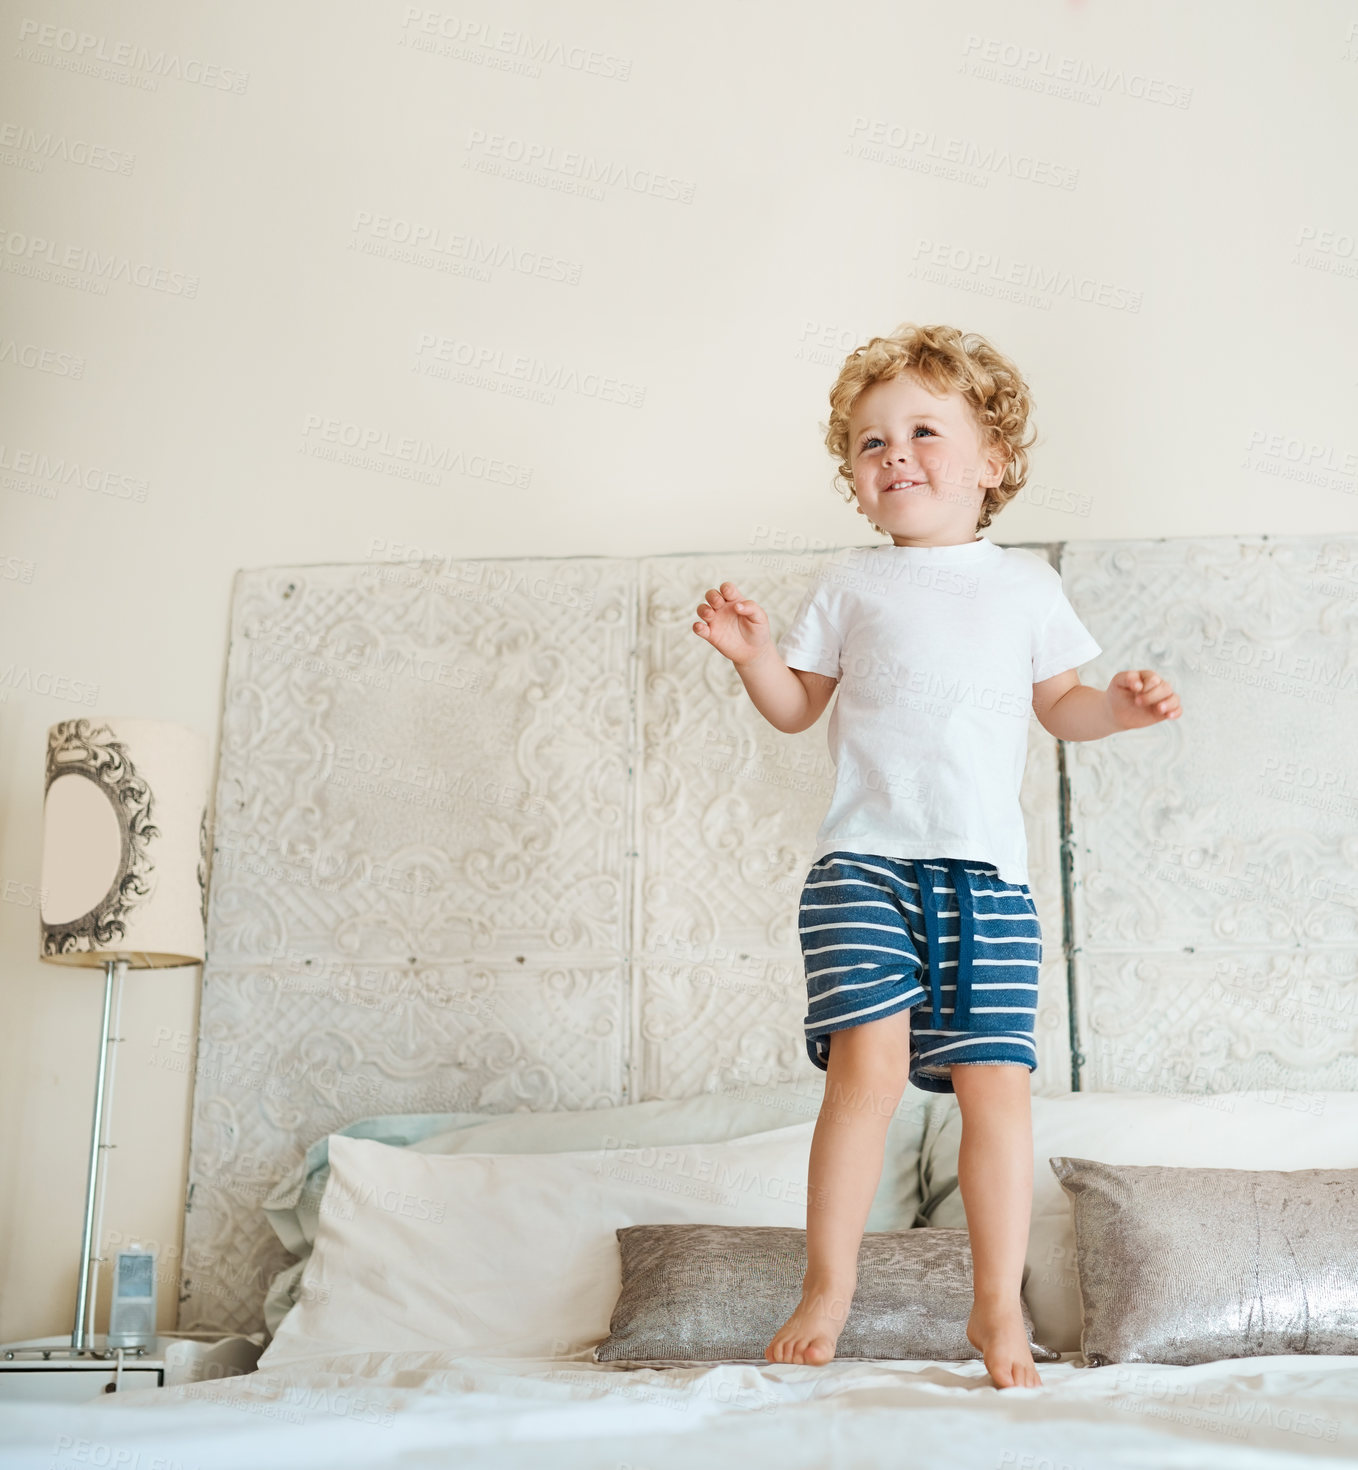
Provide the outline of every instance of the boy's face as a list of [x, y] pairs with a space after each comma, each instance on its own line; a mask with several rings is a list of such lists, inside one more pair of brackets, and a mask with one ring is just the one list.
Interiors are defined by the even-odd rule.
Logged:
[[1005, 462], [1000, 451], [984, 451], [982, 435], [967, 401], [954, 389], [939, 398], [910, 373], [873, 384], [860, 395], [850, 415], [849, 461], [859, 510], [898, 545], [950, 545], [974, 540], [985, 489], [1001, 483]]

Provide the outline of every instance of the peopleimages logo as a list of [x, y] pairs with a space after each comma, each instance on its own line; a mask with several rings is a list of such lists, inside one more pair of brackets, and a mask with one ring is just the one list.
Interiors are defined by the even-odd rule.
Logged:
[[506, 269], [518, 274], [573, 285], [580, 283], [582, 264], [502, 240], [456, 230], [441, 225], [380, 214], [364, 209], [356, 212], [350, 244], [352, 248], [381, 247], [399, 251], [393, 258], [414, 260], [447, 258], [488, 279], [490, 270]]
[[303, 451], [364, 467], [412, 475], [424, 474], [429, 483], [439, 484], [443, 471], [527, 489], [534, 473], [530, 467], [430, 441], [420, 436], [404, 435], [370, 425], [362, 425], [319, 413], [305, 415], [302, 431]]
[[98, 700], [100, 685], [74, 680], [63, 674], [42, 670], [34, 671], [29, 665], [0, 665], [0, 702], [7, 701], [13, 693], [30, 693], [93, 707]]
[[498, 391], [505, 387], [541, 390], [549, 396], [558, 391], [634, 408], [643, 407], [646, 391], [645, 386], [562, 361], [552, 362], [530, 353], [508, 351], [499, 347], [478, 343], [423, 330], [417, 335], [416, 353], [417, 359], [454, 366], [485, 377], [474, 381], [476, 386], [486, 386]]
[[[198, 277], [145, 260], [135, 260], [125, 255], [78, 243], [64, 243], [14, 230], [0, 229], [0, 257], [7, 272], [45, 279], [50, 277], [59, 284], [84, 284], [96, 294], [105, 294], [111, 281], [189, 299], [196, 298], [200, 282]], [[68, 278], [88, 277], [84, 283]]]
[[32, 126], [0, 122], [0, 148], [14, 150], [34, 165], [36, 171], [42, 171], [48, 161], [65, 162], [77, 167], [129, 175], [133, 172], [137, 155], [79, 138], [72, 139], [45, 129], [40, 131]]
[[922, 172], [938, 165], [965, 180], [966, 171], [971, 170], [977, 182], [986, 183], [990, 177], [1004, 177], [1065, 190], [1075, 189], [1079, 176], [1079, 170], [1029, 152], [1013, 151], [1004, 145], [939, 133], [932, 128], [858, 114], [851, 121], [847, 153], [869, 161], [919, 167]]
[[735, 1203], [734, 1194], [754, 1195], [768, 1199], [805, 1203], [806, 1185], [804, 1180], [763, 1172], [746, 1164], [695, 1156], [693, 1152], [677, 1146], [638, 1146], [626, 1139], [606, 1137], [603, 1144], [603, 1156], [595, 1166], [595, 1173], [610, 1173], [672, 1193], [680, 1182], [698, 1186], [707, 1186], [718, 1192], [723, 1202]]
[[506, 164], [578, 181], [585, 186], [623, 187], [630, 192], [649, 195], [688, 204], [694, 202], [695, 182], [578, 150], [559, 149], [556, 145], [472, 128], [464, 148], [487, 162]]
[[23, 18], [19, 23], [19, 40], [18, 59], [49, 65], [56, 69], [86, 73], [114, 80], [119, 79], [112, 69], [142, 74], [138, 80], [149, 90], [155, 90], [165, 78], [244, 96], [249, 82], [249, 73], [173, 52], [74, 28]]
[[595, 48], [569, 43], [551, 35], [538, 35], [464, 16], [407, 6], [402, 19], [402, 43], [415, 50], [428, 50], [504, 70], [520, 70], [533, 77], [541, 76], [543, 63], [607, 80], [628, 81], [632, 60]]
[[963, 68], [969, 74], [984, 79], [1001, 81], [1078, 100], [1089, 100], [1097, 106], [1105, 95], [1119, 93], [1130, 98], [1179, 109], [1188, 109], [1194, 91], [1139, 71], [1068, 55], [1058, 55], [1038, 46], [969, 34], [963, 46]]
[[59, 377], [82, 378], [86, 360], [81, 356], [44, 347], [31, 343], [20, 343], [11, 338], [0, 338], [0, 363], [6, 363], [33, 371], [46, 372]]
[[0, 471], [30, 478], [55, 488], [50, 498], [56, 498], [60, 487], [76, 487], [117, 499], [145, 502], [147, 496], [148, 480], [119, 473], [60, 454], [8, 444], [0, 443]]
[[381, 1188], [366, 1180], [361, 1180], [349, 1186], [332, 1177], [330, 1185], [326, 1191], [326, 1198], [333, 1192], [347, 1206], [371, 1204], [387, 1212], [436, 1223], [444, 1221], [446, 1201], [434, 1201], [422, 1196], [415, 1196], [394, 1188]]
[[1004, 257], [988, 249], [981, 249], [920, 237], [914, 243], [909, 274], [919, 279], [1012, 299], [1006, 293], [1026, 293], [1025, 303], [1049, 309], [1052, 301], [1062, 298], [1088, 305], [1140, 314], [1144, 293], [1116, 283], [1082, 275], [1062, 267]]

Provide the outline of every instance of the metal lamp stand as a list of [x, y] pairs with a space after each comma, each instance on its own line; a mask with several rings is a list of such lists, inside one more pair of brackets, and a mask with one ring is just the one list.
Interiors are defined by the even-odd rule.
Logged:
[[110, 1038], [110, 1022], [116, 980], [119, 997], [127, 968], [126, 959], [106, 960], [100, 1044], [95, 1092], [77, 1297], [70, 1352], [72, 1356], [104, 1356], [95, 1352], [92, 1342], [95, 1295], [91, 1281], [95, 1203], [102, 1184], [104, 1148], [115, 1147], [101, 1142], [108, 1078], [108, 1050], [110, 1041], [121, 1041], [122, 1037]]
[[125, 958], [105, 960], [105, 980], [98, 1065], [95, 1088], [90, 1151], [75, 1317], [68, 1346], [59, 1338], [36, 1338], [3, 1345], [0, 1354], [6, 1362], [56, 1361], [80, 1365], [112, 1360], [137, 1359], [146, 1357], [146, 1347], [122, 1348], [101, 1352], [94, 1344], [93, 1326], [97, 1281], [91, 1268], [97, 1259], [93, 1254], [96, 1201], [102, 1197], [104, 1181], [104, 1151], [117, 1145], [102, 1142], [103, 1125], [111, 1083], [108, 1046], [124, 1038], [110, 1035], [115, 994], [120, 999], [128, 964]]

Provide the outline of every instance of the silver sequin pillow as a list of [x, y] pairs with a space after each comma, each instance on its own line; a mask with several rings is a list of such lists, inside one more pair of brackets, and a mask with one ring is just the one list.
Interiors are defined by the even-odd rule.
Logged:
[[[676, 1224], [624, 1226], [616, 1231], [621, 1253], [621, 1291], [610, 1321], [610, 1334], [593, 1351], [596, 1361], [624, 1360], [642, 1363], [764, 1362], [768, 1343], [799, 1302], [806, 1263], [804, 1229]], [[965, 1360], [982, 1356], [964, 1335], [972, 1303], [972, 1263], [967, 1230], [944, 1227], [865, 1233], [859, 1250], [857, 1289], [836, 1348], [836, 1358]], [[1054, 1361], [1059, 1355], [1032, 1343], [1032, 1321], [1025, 1302], [1022, 1313], [1035, 1361]]]
[[1232, 1358], [1281, 1354], [1358, 1354], [1358, 1169], [1259, 1170], [1120, 1165], [1055, 1156], [1049, 1162], [1073, 1206], [1083, 1323], [1080, 1347], [1091, 1364], [1134, 1362], [1187, 1365]]

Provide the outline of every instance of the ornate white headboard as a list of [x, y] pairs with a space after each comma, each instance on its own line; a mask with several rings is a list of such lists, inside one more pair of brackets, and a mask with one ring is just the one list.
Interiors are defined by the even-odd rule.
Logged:
[[[690, 631], [705, 589], [731, 578], [759, 600], [781, 631], [822, 556], [737, 552], [624, 559], [589, 557], [279, 568], [239, 573], [235, 589], [219, 765], [185, 1237], [181, 1330], [257, 1330], [267, 1281], [289, 1261], [258, 1204], [313, 1140], [362, 1116], [399, 1113], [574, 1109], [800, 1081], [817, 1096], [825, 1078], [805, 1056], [796, 902], [832, 776], [823, 723], [794, 738], [778, 734], [753, 709], [730, 665]], [[1062, 748], [1033, 721], [1024, 796], [1033, 892], [1045, 934], [1036, 1089], [1163, 1089], [1358, 1088], [1358, 537], [1091, 542], [1032, 547], [1060, 566], [1071, 601], [1106, 651], [1083, 675], [1100, 686], [1124, 666], [1162, 670], [1182, 695], [1180, 721]]]

